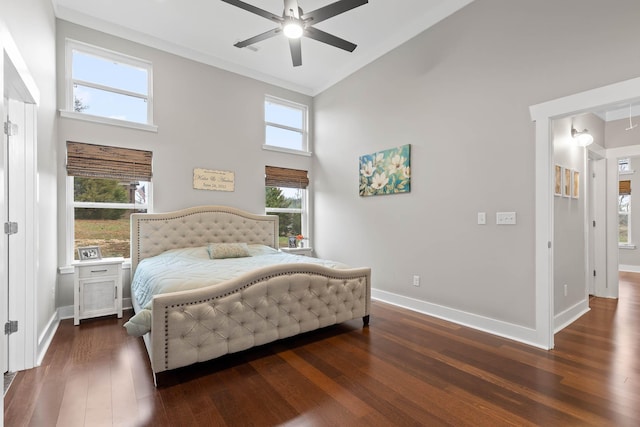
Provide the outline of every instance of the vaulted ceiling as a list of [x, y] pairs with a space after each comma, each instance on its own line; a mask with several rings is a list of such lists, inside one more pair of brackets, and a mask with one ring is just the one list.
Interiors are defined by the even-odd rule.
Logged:
[[[282, 34], [246, 48], [235, 48], [233, 44], [274, 28], [278, 24], [219, 0], [52, 0], [57, 18], [72, 22], [270, 83], [313, 96], [329, 87], [465, 6], [474, 0], [371, 0], [366, 4], [316, 24], [317, 28], [356, 44], [357, 48], [351, 53], [308, 38], [302, 38], [302, 66], [293, 67], [287, 39]], [[242, 0], [281, 17], [284, 4], [283, 0]], [[299, 7], [308, 12], [328, 5], [337, 0], [298, 0]]]

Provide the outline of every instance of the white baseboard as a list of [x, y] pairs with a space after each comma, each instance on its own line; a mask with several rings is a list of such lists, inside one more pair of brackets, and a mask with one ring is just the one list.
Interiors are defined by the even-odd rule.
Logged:
[[46, 326], [44, 330], [38, 339], [38, 345], [36, 359], [36, 366], [40, 366], [48, 349], [55, 334], [58, 328], [60, 321], [59, 313], [56, 311], [52, 316]]
[[636, 265], [619, 265], [618, 269], [620, 270], [618, 271], [629, 272], [640, 273], [640, 266]]
[[554, 317], [554, 334], [560, 331], [575, 321], [590, 310], [587, 299], [578, 303], [559, 314]]
[[73, 318], [74, 316], [74, 307], [72, 306], [63, 306], [65, 307], [59, 307], [58, 309], [59, 320], [66, 319]]
[[384, 302], [448, 321], [519, 342], [546, 350], [548, 348], [544, 344], [538, 342], [538, 335], [535, 329], [530, 328], [466, 312], [408, 297], [376, 289], [372, 289], [372, 298]]

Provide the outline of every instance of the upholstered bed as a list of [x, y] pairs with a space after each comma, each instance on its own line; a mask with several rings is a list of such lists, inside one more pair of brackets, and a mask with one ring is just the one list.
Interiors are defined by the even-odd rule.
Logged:
[[[207, 259], [206, 251], [226, 245], [247, 247], [257, 268], [225, 274], [214, 284], [203, 280], [204, 286], [144, 297], [140, 289], [132, 289], [132, 303], [137, 317], [149, 317], [150, 331], [143, 329], [132, 335], [142, 335], [148, 351], [155, 381], [159, 373], [207, 360], [352, 319], [363, 318], [364, 325], [368, 324], [371, 296], [371, 268], [352, 268], [336, 263], [282, 253], [278, 251], [278, 217], [274, 215], [255, 215], [235, 208], [220, 206], [201, 206], [174, 212], [154, 214], [132, 214], [131, 219], [131, 282], [137, 284], [156, 270], [161, 270], [182, 288], [181, 278], [193, 282], [197, 279], [189, 276], [189, 269], [198, 272], [208, 264], [217, 263], [218, 259]], [[197, 268], [183, 263], [185, 258], [196, 258]], [[275, 263], [260, 264], [259, 259], [263, 257], [277, 259]], [[168, 272], [169, 264], [176, 265], [177, 270]], [[226, 271], [224, 265], [217, 270]]]

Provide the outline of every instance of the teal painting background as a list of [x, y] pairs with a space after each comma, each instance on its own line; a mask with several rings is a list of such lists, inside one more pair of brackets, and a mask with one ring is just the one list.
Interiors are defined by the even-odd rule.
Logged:
[[410, 192], [411, 186], [410, 154], [411, 148], [410, 143], [396, 148], [389, 149], [366, 155], [360, 156], [359, 161], [359, 192], [360, 196], [368, 196], [392, 194]]

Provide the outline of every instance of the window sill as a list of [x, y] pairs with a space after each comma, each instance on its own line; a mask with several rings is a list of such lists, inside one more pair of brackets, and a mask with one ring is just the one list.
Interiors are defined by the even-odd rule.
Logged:
[[[63, 266], [58, 269], [60, 275], [64, 275], [73, 274], [75, 270], [73, 265], [69, 266]], [[122, 266], [123, 270], [130, 270], [131, 268], [131, 262], [130, 258], [126, 258]]]
[[124, 120], [110, 118], [91, 115], [90, 114], [80, 113], [74, 111], [60, 110], [60, 117], [74, 119], [89, 122], [122, 127], [158, 133], [158, 126], [154, 125], [132, 122]]
[[619, 249], [624, 249], [631, 250], [636, 249], [636, 245], [634, 244], [619, 244]]
[[263, 144], [262, 147], [265, 150], [278, 152], [291, 154], [309, 157], [313, 156], [312, 155], [312, 153], [308, 151], [305, 151], [290, 149], [279, 147]]

